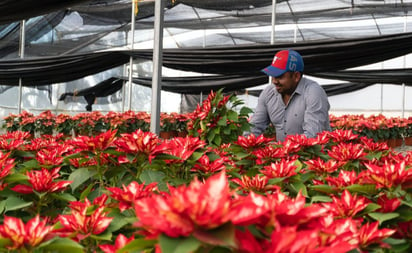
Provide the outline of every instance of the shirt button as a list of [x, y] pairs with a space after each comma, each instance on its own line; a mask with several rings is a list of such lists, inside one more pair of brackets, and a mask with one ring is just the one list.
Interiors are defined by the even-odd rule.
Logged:
[[285, 124], [287, 121], [288, 120], [284, 120]]

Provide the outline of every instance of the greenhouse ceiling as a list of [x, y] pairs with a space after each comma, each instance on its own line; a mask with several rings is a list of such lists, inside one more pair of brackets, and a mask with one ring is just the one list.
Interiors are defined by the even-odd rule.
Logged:
[[[26, 57], [50, 56], [63, 55], [129, 47], [130, 41], [131, 13], [132, 5], [130, 0], [94, 1], [77, 1], [47, 0], [38, 9], [38, 1], [24, 0], [25, 4], [16, 6], [12, 4], [0, 5], [1, 13], [11, 13], [1, 18], [0, 33], [0, 57], [9, 59], [19, 57], [21, 24], [21, 19], [25, 19], [25, 48], [24, 53]], [[275, 43], [329, 40], [396, 34], [410, 31], [412, 19], [408, 16], [412, 6], [412, 1], [383, 1], [301, 0], [277, 1], [276, 10]], [[208, 47], [253, 44], [267, 44], [271, 42], [272, 22], [272, 0], [175, 0], [164, 0], [166, 8], [164, 14], [164, 48]], [[152, 48], [153, 42], [154, 0], [139, 1], [135, 25], [134, 48]]]

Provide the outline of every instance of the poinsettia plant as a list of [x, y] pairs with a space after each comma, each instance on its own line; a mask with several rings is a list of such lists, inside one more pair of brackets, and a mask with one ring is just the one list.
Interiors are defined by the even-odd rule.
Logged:
[[208, 142], [209, 144], [219, 146], [225, 143], [229, 143], [235, 141], [239, 135], [241, 135], [246, 131], [250, 130], [249, 115], [253, 111], [249, 108], [244, 106], [239, 109], [239, 106], [243, 105], [243, 101], [232, 94], [225, 96], [223, 93], [223, 88], [215, 92], [213, 91], [208, 95], [207, 99], [202, 102], [202, 105], [198, 105], [194, 112], [189, 117], [190, 119], [187, 123], [187, 127], [189, 135], [199, 138]]
[[[340, 128], [333, 131], [320, 133], [316, 138], [308, 138], [302, 135], [289, 136], [285, 141], [277, 141], [264, 135], [232, 136], [234, 140], [218, 144], [213, 140], [192, 135], [167, 139], [159, 138], [156, 134], [140, 129], [125, 133], [114, 127], [104, 131], [92, 131], [85, 135], [66, 137], [60, 134], [33, 136], [30, 132], [10, 131], [0, 135], [0, 252], [243, 252], [410, 252], [412, 248], [412, 152], [398, 153], [385, 143], [379, 143], [357, 131]], [[129, 113], [123, 117], [128, 122], [123, 125], [120, 116], [110, 114], [110, 122], [117, 122], [116, 127], [132, 124], [135, 114]], [[231, 99], [222, 96], [223, 105]], [[359, 130], [360, 126], [352, 121], [353, 128]], [[333, 122], [342, 127], [342, 123], [337, 119]]]

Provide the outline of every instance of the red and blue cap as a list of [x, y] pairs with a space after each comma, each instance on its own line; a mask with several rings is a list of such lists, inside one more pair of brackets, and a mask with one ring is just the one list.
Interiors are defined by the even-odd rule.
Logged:
[[304, 67], [304, 63], [301, 55], [297, 52], [293, 50], [282, 50], [278, 52], [277, 52], [273, 59], [271, 65], [261, 70], [263, 72], [267, 75], [270, 76], [274, 77], [278, 77], [282, 75], [286, 72], [303, 72]]

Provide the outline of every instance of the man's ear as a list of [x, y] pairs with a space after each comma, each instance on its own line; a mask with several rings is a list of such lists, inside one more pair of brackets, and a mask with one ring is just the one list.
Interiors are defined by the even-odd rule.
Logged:
[[302, 75], [302, 72], [293, 72], [296, 74], [294, 76], [296, 81], [299, 81], [302, 77], [303, 73]]

